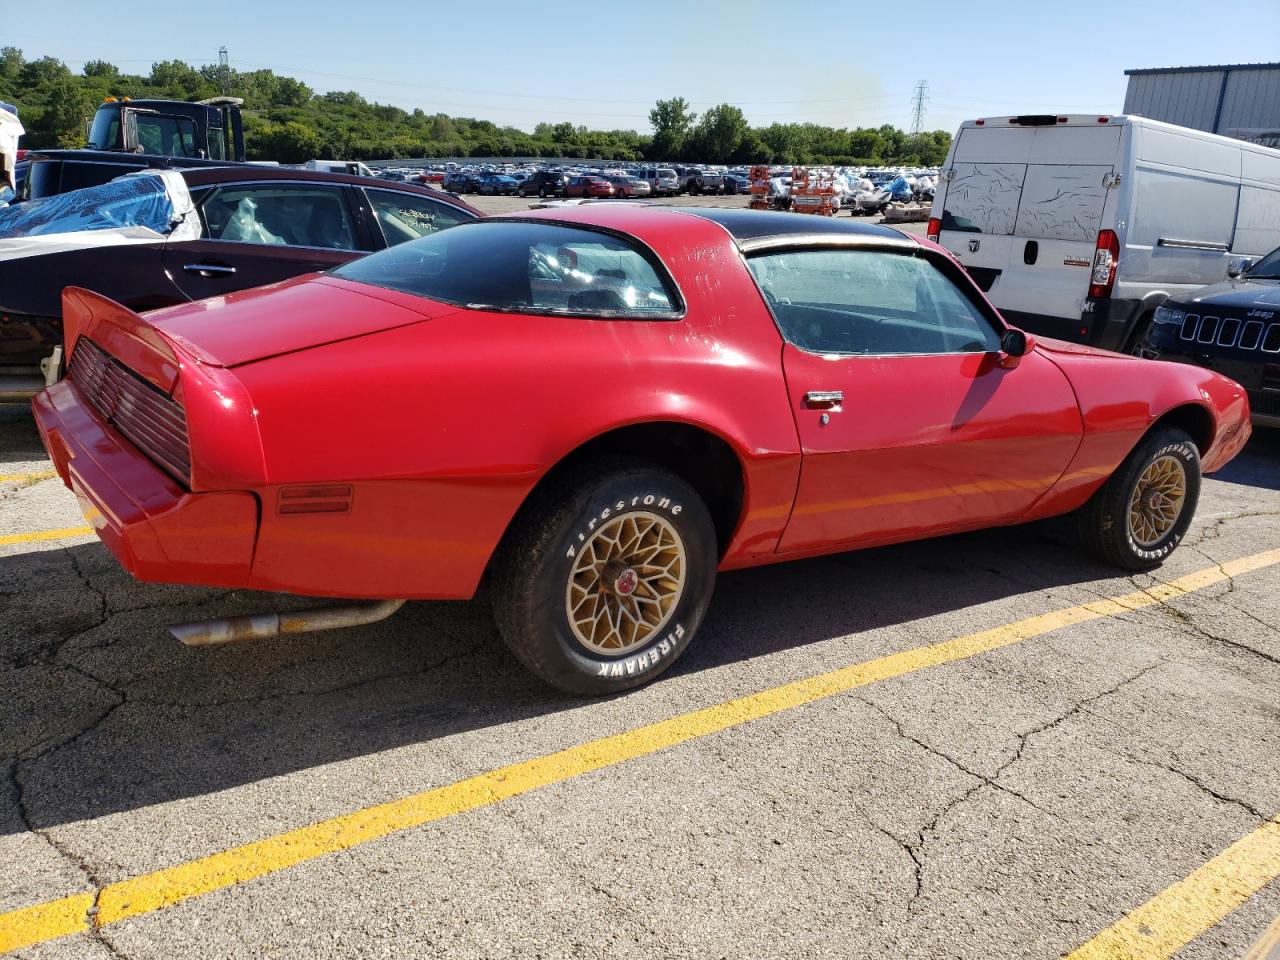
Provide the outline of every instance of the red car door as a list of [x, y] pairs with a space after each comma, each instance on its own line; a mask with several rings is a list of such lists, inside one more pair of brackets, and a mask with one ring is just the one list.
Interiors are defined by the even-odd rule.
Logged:
[[1061, 476], [1080, 443], [1081, 423], [1077, 402], [1065, 375], [1049, 360], [1032, 351], [1011, 368], [1001, 366], [998, 326], [984, 308], [929, 258], [907, 252], [842, 249], [764, 253], [748, 260], [784, 335], [783, 366], [803, 452], [801, 476], [793, 512], [778, 549], [783, 552], [819, 551], [831, 545], [887, 542], [999, 523], [1019, 517]]
[[221, 184], [197, 199], [202, 219], [202, 237], [196, 240], [168, 243], [164, 255], [165, 268], [184, 294], [194, 300], [266, 284], [337, 266], [367, 252], [346, 189], [340, 185], [310, 182], [275, 182]]

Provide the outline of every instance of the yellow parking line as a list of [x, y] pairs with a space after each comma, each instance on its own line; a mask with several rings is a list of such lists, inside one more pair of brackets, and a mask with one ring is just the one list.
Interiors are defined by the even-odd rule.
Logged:
[[1266, 884], [1280, 875], [1280, 817], [1276, 817], [1230, 846], [1183, 879], [1164, 890], [1068, 955], [1067, 960], [1164, 960], [1223, 920]]
[[54, 540], [88, 535], [94, 532], [92, 526], [80, 526], [17, 534], [0, 535], [0, 546], [30, 542]]
[[56, 470], [48, 469], [50, 470], [34, 471], [25, 473], [6, 475], [0, 475], [0, 483], [15, 482], [30, 482], [48, 479], [57, 476]]
[[1046, 613], [984, 631], [856, 664], [474, 776], [455, 783], [336, 817], [194, 860], [104, 886], [97, 899], [97, 913], [89, 918], [93, 895], [82, 893], [0, 914], [0, 951], [10, 951], [138, 916], [402, 831], [494, 804], [500, 801], [874, 683], [1003, 648], [1066, 627], [1138, 609], [1280, 563], [1279, 549], [1232, 561], [1141, 591]]

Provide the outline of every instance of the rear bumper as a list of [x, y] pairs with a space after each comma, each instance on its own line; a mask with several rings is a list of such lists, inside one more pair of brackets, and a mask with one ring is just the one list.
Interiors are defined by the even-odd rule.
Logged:
[[191, 493], [183, 489], [93, 411], [83, 399], [73, 381], [62, 381], [39, 393], [31, 403], [42, 440], [63, 483], [76, 494], [85, 517], [108, 548], [133, 576], [148, 581], [231, 587], [245, 586], [249, 580], [258, 526], [259, 508], [256, 496], [246, 492]]

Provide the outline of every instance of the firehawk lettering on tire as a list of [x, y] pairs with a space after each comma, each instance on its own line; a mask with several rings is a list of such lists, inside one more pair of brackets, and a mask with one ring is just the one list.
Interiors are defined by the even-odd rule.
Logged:
[[367, 600], [470, 599], [485, 578], [499, 635], [532, 673], [570, 694], [599, 695], [634, 688], [667, 671], [699, 633], [720, 571], [1074, 513], [1089, 551], [1127, 570], [1152, 569], [1177, 547], [1194, 515], [1201, 479], [1237, 455], [1250, 435], [1248, 397], [1238, 383], [1199, 367], [1155, 362], [1028, 336], [1008, 325], [944, 249], [886, 227], [760, 211], [586, 205], [462, 224], [323, 273], [141, 316], [87, 290], [68, 288], [63, 303], [69, 376], [34, 399], [37, 426], [60, 475], [94, 514], [98, 536], [139, 579]]

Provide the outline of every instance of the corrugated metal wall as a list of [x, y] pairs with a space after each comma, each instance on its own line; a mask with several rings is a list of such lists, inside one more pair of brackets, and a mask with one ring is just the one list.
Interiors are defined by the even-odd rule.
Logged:
[[1130, 76], [1125, 101], [1124, 112], [1206, 131], [1212, 131], [1222, 79], [1222, 71], [1199, 71], [1182, 73], [1136, 74]]
[[1226, 92], [1217, 132], [1252, 140], [1262, 134], [1280, 132], [1280, 69], [1241, 69], [1228, 72]]
[[1243, 66], [1226, 69], [1205, 68], [1130, 74], [1124, 105], [1124, 112], [1193, 128], [1246, 139], [1274, 143], [1280, 138], [1280, 66], [1265, 65], [1256, 67]]

